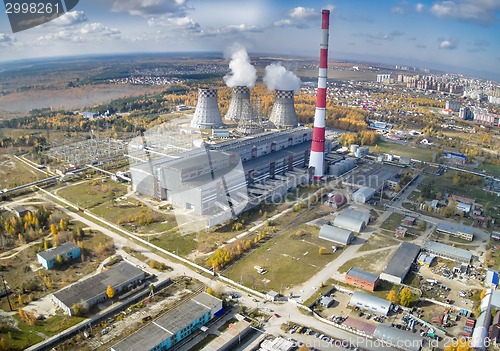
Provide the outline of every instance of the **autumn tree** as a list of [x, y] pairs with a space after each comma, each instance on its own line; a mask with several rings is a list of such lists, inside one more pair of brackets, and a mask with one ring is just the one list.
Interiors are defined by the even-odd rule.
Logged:
[[392, 289], [388, 294], [386, 298], [388, 300], [391, 302], [396, 304], [398, 301], [397, 295], [396, 291]]
[[64, 231], [67, 230], [67, 222], [63, 219], [61, 217], [59, 224], [59, 229], [60, 231]]
[[484, 288], [481, 293], [480, 296], [481, 301], [485, 296], [487, 291], [487, 290], [488, 289]]
[[326, 249], [323, 247], [319, 247], [318, 253], [320, 254], [318, 255], [324, 255], [326, 253]]
[[455, 341], [448, 343], [448, 344], [444, 349], [444, 351], [473, 351], [473, 349], [470, 345], [470, 340], [467, 340], [463, 338], [460, 338]]
[[209, 287], [207, 287], [206, 292], [206, 293], [210, 295], [215, 296], [215, 292], [213, 288]]
[[18, 302], [20, 305], [24, 305], [24, 300], [21, 294], [19, 294], [18, 297]]
[[115, 296], [115, 292], [114, 288], [110, 285], [109, 284], [106, 290], [106, 294], [109, 299], [111, 299]]
[[74, 316], [80, 316], [83, 312], [83, 306], [79, 303], [74, 303], [71, 308]]
[[51, 224], [50, 227], [50, 231], [53, 236], [54, 236], [58, 234], [58, 229], [56, 225], [55, 224]]
[[408, 287], [404, 287], [399, 294], [399, 296], [400, 304], [405, 307], [408, 307], [410, 304], [413, 298], [413, 294], [409, 288]]
[[62, 259], [61, 255], [58, 254], [56, 257], [57, 264], [60, 265], [63, 263], [63, 259]]

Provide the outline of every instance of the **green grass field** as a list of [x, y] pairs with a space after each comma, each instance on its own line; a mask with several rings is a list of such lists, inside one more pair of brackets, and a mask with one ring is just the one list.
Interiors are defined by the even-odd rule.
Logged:
[[397, 213], [393, 213], [382, 223], [381, 228], [387, 230], [391, 231], [395, 231], [397, 227], [401, 226], [401, 221], [403, 220], [405, 216], [401, 214]]
[[[399, 144], [381, 140], [377, 142], [378, 147], [380, 153], [385, 153], [408, 157], [419, 160], [428, 162], [432, 161], [432, 158], [435, 151], [428, 149], [420, 148], [408, 145]], [[375, 151], [375, 146], [370, 146], [370, 151], [373, 152]]]
[[126, 194], [126, 185], [114, 182], [109, 182], [103, 183], [98, 180], [95, 180], [68, 186], [59, 190], [56, 194], [79, 206], [85, 208], [92, 208], [104, 203], [110, 202], [114, 198], [120, 197]]
[[[279, 290], [290, 288], [307, 280], [339, 255], [341, 252], [332, 253], [330, 247], [331, 243], [318, 238], [317, 235], [318, 229], [309, 227], [309, 232], [299, 236], [295, 235], [296, 228], [292, 231], [281, 234], [271, 239], [229, 268], [225, 273], [229, 278], [260, 291]], [[261, 276], [253, 267], [256, 265], [261, 266], [269, 272]], [[327, 253], [323, 255], [319, 254], [319, 247], [325, 247]]]
[[486, 171], [488, 173], [496, 177], [500, 177], [500, 165], [489, 164], [485, 164], [482, 169]]

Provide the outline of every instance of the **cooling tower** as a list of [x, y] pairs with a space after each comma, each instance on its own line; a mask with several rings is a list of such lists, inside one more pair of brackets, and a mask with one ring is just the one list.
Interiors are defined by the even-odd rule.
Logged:
[[269, 120], [273, 123], [275, 127], [280, 129], [291, 128], [296, 127], [298, 123], [296, 114], [294, 106], [294, 90], [276, 90], [275, 95], [275, 100], [271, 114]]
[[191, 122], [191, 127], [196, 128], [204, 129], [208, 129], [217, 128], [223, 125], [218, 107], [217, 94], [217, 89], [213, 88], [200, 88], [195, 112], [193, 118]]
[[329, 22], [330, 10], [322, 10], [322, 28], [320, 47], [320, 60], [318, 76], [318, 83], [314, 121], [314, 125], [310, 158], [309, 163], [309, 167], [314, 167], [314, 179], [321, 179], [324, 175], [324, 160], [325, 138], [326, 114], [326, 93], [328, 53], [329, 27]]
[[225, 119], [233, 121], [238, 121], [242, 118], [250, 119], [252, 116], [252, 108], [250, 100], [250, 91], [248, 87], [244, 86], [235, 86], [232, 91], [232, 97], [229, 108], [225, 116]]

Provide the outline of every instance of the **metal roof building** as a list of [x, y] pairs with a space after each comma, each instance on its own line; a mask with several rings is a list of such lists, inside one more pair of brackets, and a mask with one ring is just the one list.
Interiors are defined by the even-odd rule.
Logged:
[[363, 187], [359, 189], [352, 195], [354, 201], [358, 203], [365, 203], [371, 199], [374, 195], [376, 191], [375, 189], [368, 187]]
[[492, 288], [496, 288], [498, 286], [499, 282], [499, 272], [491, 269], [488, 269], [486, 273], [486, 276], [484, 282], [485, 286]]
[[244, 320], [242, 320], [233, 324], [225, 331], [218, 337], [212, 341], [200, 351], [222, 351], [231, 350], [244, 337], [250, 332], [252, 331], [250, 323]]
[[126, 262], [121, 262], [100, 273], [78, 282], [54, 293], [53, 296], [53, 301], [69, 315], [73, 315], [72, 306], [75, 304], [81, 304], [85, 306], [90, 307], [103, 300], [107, 299], [106, 292], [108, 285], [112, 286], [117, 294], [126, 289], [138, 283], [144, 279], [145, 272]]
[[350, 209], [345, 209], [342, 213], [338, 214], [334, 220], [334, 225], [338, 227], [359, 233], [365, 228], [369, 221], [370, 215], [363, 212], [358, 211]]
[[424, 245], [423, 249], [427, 252], [431, 253], [439, 257], [440, 257], [452, 260], [466, 263], [470, 263], [472, 257], [472, 253], [466, 250], [436, 242], [431, 241], [427, 241]]
[[378, 325], [373, 334], [373, 336], [388, 343], [393, 346], [402, 350], [409, 351], [418, 351], [422, 348], [423, 338], [419, 336], [408, 331], [404, 331], [388, 326]]
[[194, 331], [199, 329], [207, 323], [213, 318], [214, 314], [222, 309], [222, 301], [204, 292], [174, 308], [161, 317], [150, 323], [111, 347], [111, 351], [140, 351], [167, 350], [188, 336]]
[[398, 284], [402, 282], [408, 273], [410, 269], [412, 264], [417, 257], [420, 251], [420, 247], [417, 245], [405, 242], [402, 242], [399, 247], [381, 274], [380, 279]]
[[351, 306], [359, 307], [360, 309], [370, 311], [374, 313], [383, 315], [387, 315], [389, 311], [392, 304], [390, 301], [383, 299], [367, 294], [359, 292], [354, 292], [348, 304]]
[[351, 267], [346, 274], [356, 278], [361, 279], [368, 282], [372, 282], [372, 283], [376, 282], [379, 278], [377, 275], [363, 270], [357, 267]]
[[348, 245], [354, 238], [354, 234], [350, 231], [326, 224], [321, 226], [319, 234], [319, 238], [343, 245]]
[[465, 226], [446, 223], [440, 222], [442, 223], [439, 223], [436, 229], [437, 232], [445, 234], [448, 234], [452, 236], [459, 237], [466, 240], [471, 241], [473, 240], [474, 232], [474, 230], [470, 227]]

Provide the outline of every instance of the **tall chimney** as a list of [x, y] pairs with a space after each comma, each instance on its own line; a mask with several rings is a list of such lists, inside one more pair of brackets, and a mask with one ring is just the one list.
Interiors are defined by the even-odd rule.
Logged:
[[221, 127], [223, 124], [218, 107], [217, 94], [217, 89], [213, 88], [199, 88], [198, 93], [198, 99], [197, 104], [194, 115], [191, 121], [191, 128], [209, 129]]
[[314, 167], [314, 179], [321, 179], [324, 175], [324, 162], [325, 140], [326, 102], [327, 63], [328, 59], [329, 20], [330, 10], [322, 10], [322, 34], [320, 48], [320, 58], [316, 104], [311, 150], [309, 163], [309, 167]]
[[273, 123], [276, 128], [281, 129], [293, 128], [297, 126], [297, 118], [295, 109], [294, 104], [294, 90], [275, 90], [275, 99], [272, 111], [271, 112], [269, 120]]

